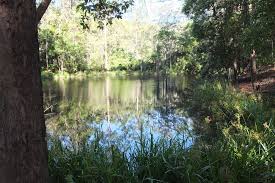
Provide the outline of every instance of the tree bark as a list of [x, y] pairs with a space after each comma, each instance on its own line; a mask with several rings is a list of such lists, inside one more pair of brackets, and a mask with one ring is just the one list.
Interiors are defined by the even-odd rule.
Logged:
[[274, 55], [274, 36], [272, 36], [271, 44], [272, 48], [271, 54], [271, 58], [274, 64], [273, 65], [274, 69], [275, 68]]
[[238, 81], [238, 73], [239, 75], [238, 70], [238, 62], [236, 58], [235, 57], [233, 64], [233, 69], [234, 73], [232, 74], [234, 74], [234, 78], [232, 79], [234, 79], [234, 83], [237, 83]]
[[251, 55], [251, 63], [250, 65], [251, 69], [250, 67], [251, 73], [251, 81], [253, 89], [255, 89], [255, 82], [257, 79], [257, 73], [256, 58], [256, 52], [254, 49]]
[[107, 36], [107, 31], [108, 33], [107, 26], [107, 20], [105, 20], [104, 23], [103, 32], [104, 30], [104, 67], [105, 71], [108, 71], [109, 70], [109, 66], [108, 53], [108, 45], [107, 41], [108, 43]]
[[47, 157], [47, 147], [45, 137], [46, 133], [43, 109], [42, 86], [40, 73], [40, 69], [38, 43], [36, 4], [34, 0], [0, 0], [0, 92], [0, 182], [7, 183], [48, 183]]
[[46, 38], [45, 49], [45, 54], [46, 66], [47, 72], [49, 69], [49, 64], [48, 51], [48, 41]]
[[37, 19], [37, 24], [39, 23], [46, 11], [52, 0], [43, 0], [40, 4], [37, 9], [37, 16], [36, 21]]

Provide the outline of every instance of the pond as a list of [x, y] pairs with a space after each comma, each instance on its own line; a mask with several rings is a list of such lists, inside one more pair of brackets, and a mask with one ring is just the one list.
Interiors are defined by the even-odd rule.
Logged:
[[176, 139], [181, 141], [185, 147], [189, 147], [193, 143], [192, 126], [192, 120], [188, 118], [183, 108], [178, 106], [180, 102], [180, 91], [187, 86], [187, 80], [171, 78], [145, 77], [131, 76], [123, 77], [106, 75], [100, 77], [80, 79], [68, 79], [46, 80], [43, 84], [44, 91], [45, 111], [46, 122], [48, 134], [60, 138], [65, 145], [69, 146], [77, 144], [82, 141], [92, 141], [99, 137], [101, 145], [115, 145], [125, 151], [130, 151], [138, 144], [147, 139], [155, 141], [162, 139]]

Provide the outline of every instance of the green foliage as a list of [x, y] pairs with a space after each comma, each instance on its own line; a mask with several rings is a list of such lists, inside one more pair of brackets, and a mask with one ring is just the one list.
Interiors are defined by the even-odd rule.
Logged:
[[268, 182], [274, 180], [274, 160], [275, 156], [274, 141], [274, 115], [268, 106], [264, 105], [260, 97], [252, 96], [246, 96], [245, 94], [239, 93], [232, 88], [225, 86], [220, 83], [205, 83], [195, 88], [196, 92], [193, 93], [191, 97], [193, 101], [191, 104], [192, 109], [196, 111], [199, 115], [199, 117], [204, 123], [198, 124], [203, 132], [207, 131], [210, 133], [205, 135], [204, 141], [205, 139], [212, 147], [218, 141], [225, 159], [224, 165], [229, 173], [230, 173], [231, 181], [236, 182], [262, 182], [266, 181]]
[[198, 44], [196, 40], [191, 33], [191, 27], [190, 23], [185, 25], [179, 25], [168, 27], [163, 27], [158, 33], [155, 38], [157, 43], [155, 54], [151, 57], [156, 63], [160, 70], [168, 70], [173, 73], [179, 74], [183, 74], [187, 73], [193, 75], [198, 73], [200, 70], [199, 54], [194, 54]]
[[273, 54], [274, 54], [273, 44], [274, 40], [274, 9], [275, 5], [273, 0], [248, 0], [244, 1], [234, 0], [227, 1], [211, 0], [186, 0], [183, 10], [193, 21], [193, 27], [192, 32], [194, 36], [198, 41], [199, 45], [197, 51], [196, 51], [198, 55], [202, 54], [206, 56], [202, 63], [203, 67], [202, 72], [203, 75], [226, 74], [227, 70], [233, 68], [236, 74], [241, 74], [244, 69], [248, 66], [252, 51], [255, 50], [257, 55], [257, 61], [259, 65], [263, 65], [274, 62]]
[[[86, 1], [70, 8], [59, 6], [50, 7], [49, 11], [41, 23], [39, 32], [40, 42], [40, 52], [43, 69], [47, 70], [74, 73], [81, 71], [124, 70], [149, 70], [162, 71], [166, 73], [183, 74], [188, 73], [194, 75], [199, 73], [203, 76], [221, 76], [230, 75], [234, 69], [234, 79], [248, 69], [252, 50], [256, 50], [258, 65], [272, 64], [274, 60], [274, 38], [275, 32], [274, 9], [275, 5], [272, 0], [265, 1], [261, 0], [237, 1], [238, 0], [223, 1], [213, 0], [215, 1], [189, 0], [185, 1], [183, 11], [191, 18], [192, 23], [168, 25], [162, 27], [137, 20], [133, 21], [125, 20], [119, 20], [124, 12], [132, 5], [133, 1], [118, 1], [98, 0], [96, 1]], [[84, 31], [79, 25], [80, 20], [83, 26], [90, 28]], [[94, 17], [92, 21], [88, 16]], [[80, 10], [76, 14], [76, 9]]]
[[[59, 71], [65, 72], [74, 73], [78, 71], [84, 71], [86, 68], [86, 58], [84, 46], [85, 32], [79, 28], [76, 22], [79, 16], [71, 11], [70, 13], [66, 14], [57, 9], [50, 9], [49, 16], [45, 18], [39, 28], [40, 51], [41, 57], [42, 67], [46, 70], [50, 70], [54, 72]], [[70, 31], [72, 30], [77, 30], [74, 32]], [[68, 20], [69, 17], [73, 20]]]
[[[266, 104], [264, 104], [260, 97], [240, 93], [229, 86], [216, 82], [210, 83], [201, 83], [188, 95], [189, 100], [184, 100], [186, 104], [190, 107], [190, 112], [198, 114], [194, 129], [197, 130], [197, 135], [192, 146], [186, 148], [186, 142], [179, 138], [168, 139], [164, 138], [156, 139], [152, 134], [150, 138], [142, 137], [142, 130], [140, 136], [139, 141], [133, 143], [131, 150], [126, 152], [120, 149], [118, 145], [114, 144], [103, 143], [106, 135], [100, 131], [86, 132], [81, 121], [89, 119], [91, 121], [92, 116], [85, 108], [81, 108], [81, 112], [77, 111], [77, 106], [69, 105], [70, 113], [62, 117], [61, 122], [59, 126], [61, 134], [57, 134], [49, 138], [49, 159], [50, 175], [53, 182], [134, 182], [169, 182], [173, 183], [192, 182], [274, 182], [275, 168], [274, 160], [275, 156], [274, 135], [274, 114]], [[80, 137], [75, 128], [84, 129], [85, 138], [75, 138]], [[62, 132], [73, 134], [73, 138], [67, 139]], [[66, 130], [62, 130], [62, 126], [66, 127]]]
[[126, 52], [122, 49], [117, 49], [119, 50], [114, 51], [110, 57], [110, 64], [111, 70], [136, 70], [137, 67], [139, 63], [138, 60], [135, 59], [134, 56], [129, 53]]
[[95, 21], [98, 21], [99, 27], [103, 29], [104, 23], [106, 21], [110, 24], [111, 24], [113, 19], [116, 18], [121, 20], [122, 16], [131, 5], [133, 5], [133, 0], [124, 1], [124, 0], [111, 1], [109, 0], [85, 0], [85, 1], [79, 4], [77, 8], [83, 12], [81, 19], [81, 25], [85, 28], [89, 28], [88, 24], [89, 16], [93, 17]]
[[[207, 83], [203, 82], [193, 88], [184, 102], [193, 114], [197, 114], [194, 129], [197, 135], [192, 145], [187, 148], [185, 142], [181, 139], [154, 139], [153, 135], [149, 139], [144, 139], [141, 132], [140, 141], [134, 143], [130, 152], [123, 152], [118, 145], [103, 144], [105, 133], [89, 128], [90, 124], [83, 121], [94, 121], [90, 110], [77, 105], [67, 105], [62, 107], [67, 110], [64, 115], [58, 117], [57, 122], [48, 125], [57, 132], [49, 137], [49, 164], [50, 176], [53, 182], [192, 182], [275, 182], [275, 164], [274, 123], [275, 115], [259, 96], [242, 94], [230, 86], [217, 82]], [[114, 9], [113, 5], [114, 1], [97, 1], [89, 7], [84, 3], [78, 7], [84, 11], [84, 16], [67, 9], [51, 8], [49, 14], [40, 26], [39, 34], [41, 59], [44, 71], [42, 76], [51, 78], [55, 72], [64, 77], [69, 77], [68, 73], [75, 73], [81, 71], [89, 72], [95, 70], [100, 71], [104, 70], [104, 61], [108, 62], [110, 70], [141, 70], [154, 68], [158, 71], [170, 72], [178, 74], [185, 73], [195, 74], [199, 73], [211, 75], [218, 74], [225, 74], [229, 68], [233, 68], [236, 60], [240, 68], [245, 68], [253, 48], [256, 50], [260, 64], [272, 63], [274, 32], [274, 1], [253, 0], [249, 1], [187, 0], [184, 7], [184, 12], [190, 16], [193, 21], [192, 25], [164, 26], [159, 31], [157, 26], [143, 23], [119, 20], [113, 21], [112, 26], [105, 23], [113, 18], [121, 18], [121, 12], [128, 8], [128, 4], [114, 4], [120, 8]], [[103, 30], [98, 29], [98, 24], [86, 18], [87, 13], [92, 14], [95, 18], [100, 20]], [[77, 25], [82, 16], [82, 26], [90, 27], [84, 31]], [[110, 16], [103, 13], [96, 10], [106, 10]], [[116, 91], [121, 92], [120, 87], [113, 87]]]
[[105, 60], [107, 60], [108, 68], [110, 70], [139, 70], [141, 65], [149, 65], [153, 62], [149, 59], [153, 52], [154, 44], [154, 34], [157, 32], [158, 26], [134, 21], [122, 20], [112, 20], [112, 24], [105, 25], [102, 30], [98, 28], [98, 22], [92, 20], [86, 21], [90, 29], [83, 30], [79, 24], [82, 15], [78, 12], [76, 12], [75, 7], [70, 8], [66, 7], [50, 7], [42, 21], [39, 27], [40, 53], [43, 70], [49, 70], [54, 73], [59, 72], [64, 72], [73, 73], [82, 72], [101, 71], [105, 69]]

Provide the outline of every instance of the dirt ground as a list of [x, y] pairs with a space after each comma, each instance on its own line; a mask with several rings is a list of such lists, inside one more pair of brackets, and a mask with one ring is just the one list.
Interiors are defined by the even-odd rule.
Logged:
[[274, 94], [275, 96], [275, 65], [269, 65], [271, 66], [267, 66], [259, 68], [257, 75], [257, 80], [255, 83], [255, 90], [253, 90], [252, 83], [251, 84], [250, 74], [246, 74], [240, 77], [238, 87], [241, 91], [251, 93], [257, 91], [255, 92], [260, 92]]

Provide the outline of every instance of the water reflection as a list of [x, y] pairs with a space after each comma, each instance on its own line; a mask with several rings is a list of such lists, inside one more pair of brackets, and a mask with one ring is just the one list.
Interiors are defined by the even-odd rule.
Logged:
[[64, 143], [76, 145], [83, 141], [94, 140], [95, 136], [100, 133], [101, 144], [111, 145], [115, 144], [125, 151], [130, 150], [134, 147], [136, 143], [141, 143], [143, 139], [153, 138], [156, 141], [161, 138], [170, 139], [176, 138], [185, 142], [187, 148], [192, 142], [192, 121], [188, 118], [184, 117], [184, 111], [178, 109], [176, 104], [179, 99], [178, 91], [180, 86], [184, 87], [184, 81], [177, 81], [171, 78], [156, 78], [144, 79], [132, 77], [122, 78], [106, 76], [94, 79], [88, 78], [80, 80], [79, 79], [47, 81], [44, 82], [44, 94], [48, 134], [62, 138]]

